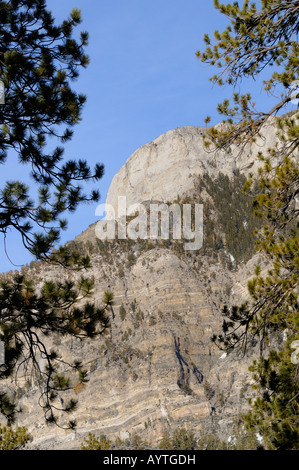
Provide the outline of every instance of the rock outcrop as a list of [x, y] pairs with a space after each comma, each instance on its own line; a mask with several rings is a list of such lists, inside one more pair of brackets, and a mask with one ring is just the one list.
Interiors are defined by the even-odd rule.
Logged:
[[[34, 383], [26, 387], [24, 383], [17, 387], [13, 381], [7, 385], [18, 393], [24, 411], [19, 418], [18, 424], [26, 425], [33, 436], [32, 448], [65, 449], [80, 448], [80, 444], [90, 431], [97, 435], [104, 433], [109, 437], [125, 439], [136, 433], [146, 440], [152, 448], [156, 447], [163, 433], [182, 427], [192, 430], [199, 436], [202, 431], [216, 433], [223, 439], [228, 439], [234, 417], [246, 410], [251, 378], [247, 371], [253, 357], [242, 358], [232, 355], [227, 356], [211, 342], [211, 336], [220, 332], [222, 321], [222, 308], [225, 303], [239, 304], [247, 298], [247, 284], [255, 265], [261, 262], [257, 254], [252, 253], [249, 259], [239, 264], [229, 263], [226, 245], [220, 246], [216, 255], [206, 250], [186, 253], [181, 245], [167, 241], [151, 241], [149, 245], [135, 241], [99, 243], [95, 235], [95, 223], [73, 241], [90, 253], [92, 264], [86, 275], [95, 278], [94, 301], [101, 304], [104, 291], [112, 291], [115, 295], [115, 303], [111, 312], [111, 327], [103, 337], [82, 343], [78, 340], [57, 339], [56, 346], [66, 359], [73, 357], [83, 360], [89, 372], [89, 381], [83, 388], [73, 390], [79, 401], [79, 406], [73, 417], [78, 421], [76, 433], [66, 432], [46, 425], [37, 402], [39, 393]], [[257, 167], [255, 157], [263, 141], [264, 149], [274, 143], [276, 129], [270, 126], [265, 131], [265, 139], [255, 143], [237, 158], [232, 154], [206, 152], [203, 145], [203, 129], [187, 127], [171, 131], [136, 151], [114, 178], [108, 193], [107, 203], [116, 209], [118, 196], [127, 196], [127, 204], [155, 200], [170, 202], [186, 195], [192, 198], [198, 177], [208, 173], [212, 178], [222, 173], [233, 179], [236, 170], [243, 172], [255, 171]], [[29, 275], [39, 280], [56, 279], [67, 275], [60, 266], [49, 268], [37, 263], [29, 269]]]
[[198, 127], [184, 127], [171, 130], [149, 143], [136, 150], [114, 177], [108, 192], [106, 203], [114, 208], [117, 216], [118, 196], [126, 196], [128, 206], [150, 200], [162, 201], [166, 203], [193, 191], [195, 178], [208, 172], [212, 176], [216, 176], [220, 172], [231, 177], [235, 171], [239, 170], [243, 173], [256, 172], [261, 163], [256, 158], [259, 151], [273, 146], [276, 140], [277, 129], [273, 125], [269, 124], [263, 128], [261, 136], [256, 138], [256, 142], [247, 145], [241, 153], [236, 149], [230, 153], [222, 151], [209, 152], [204, 144], [204, 135], [207, 129]]

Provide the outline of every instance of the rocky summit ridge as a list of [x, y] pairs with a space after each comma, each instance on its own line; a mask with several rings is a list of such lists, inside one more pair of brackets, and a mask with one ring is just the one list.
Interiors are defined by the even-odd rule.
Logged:
[[[7, 381], [7, 386], [18, 398], [23, 409], [18, 418], [18, 425], [26, 425], [33, 437], [31, 447], [37, 449], [79, 449], [83, 439], [91, 432], [98, 436], [103, 433], [110, 438], [130, 439], [137, 434], [152, 448], [156, 447], [164, 432], [170, 433], [177, 428], [192, 430], [198, 437], [203, 432], [218, 434], [223, 439], [229, 438], [235, 417], [247, 410], [247, 397], [252, 393], [250, 385], [252, 379], [248, 372], [254, 350], [245, 359], [223, 353], [211, 341], [211, 336], [221, 332], [223, 304], [239, 304], [247, 299], [247, 284], [256, 264], [264, 264], [250, 243], [253, 224], [250, 214], [250, 202], [243, 198], [241, 188], [247, 174], [257, 169], [256, 153], [273, 145], [276, 134], [275, 126], [269, 124], [263, 130], [263, 137], [245, 148], [241, 155], [222, 152], [210, 153], [206, 151], [203, 142], [204, 128], [184, 127], [170, 131], [137, 150], [114, 177], [109, 190], [106, 203], [117, 210], [118, 196], [126, 196], [128, 204], [150, 201], [196, 201], [204, 204], [204, 243], [200, 250], [187, 252], [178, 240], [128, 240], [99, 241], [95, 234], [96, 221], [71, 243], [87, 252], [91, 259], [91, 266], [84, 275], [95, 279], [94, 301], [100, 305], [105, 291], [114, 292], [114, 304], [111, 314], [111, 326], [103, 337], [85, 342], [58, 338], [54, 339], [55, 345], [66, 360], [74, 357], [83, 360], [88, 372], [89, 382], [85, 385], [72, 391], [80, 403], [73, 416], [77, 422], [77, 431], [69, 432], [45, 424], [38, 402], [38, 387], [35, 383]], [[37, 286], [45, 280], [67, 277], [73, 279], [80, 274], [66, 273], [60, 265], [51, 267], [35, 261], [27, 270], [27, 274], [35, 279]]]
[[126, 196], [128, 205], [148, 200], [171, 201], [188, 193], [194, 189], [194, 183], [197, 177], [207, 173], [213, 177], [217, 176], [220, 172], [231, 177], [237, 169], [246, 175], [250, 172], [256, 172], [261, 163], [256, 158], [259, 151], [273, 147], [276, 140], [277, 131], [272, 121], [265, 125], [261, 134], [254, 143], [247, 144], [240, 154], [237, 148], [230, 153], [221, 150], [212, 152], [208, 150], [204, 144], [204, 137], [207, 132], [206, 128], [189, 126], [173, 129], [160, 136], [153, 141], [141, 147], [134, 152], [112, 180], [108, 193], [106, 203], [114, 208], [117, 216], [117, 197]]

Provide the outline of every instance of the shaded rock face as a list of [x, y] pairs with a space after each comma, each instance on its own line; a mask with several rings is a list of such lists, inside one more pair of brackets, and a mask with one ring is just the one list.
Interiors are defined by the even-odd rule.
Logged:
[[[30, 447], [44, 449], [77, 449], [90, 431], [98, 436], [101, 432], [113, 439], [117, 437], [124, 439], [138, 433], [152, 448], [156, 448], [164, 432], [171, 433], [180, 426], [193, 431], [199, 436], [201, 432], [218, 433], [221, 438], [228, 439], [234, 417], [246, 411], [251, 379], [248, 368], [253, 356], [242, 358], [233, 355], [227, 356], [211, 342], [211, 336], [221, 332], [223, 304], [241, 304], [247, 297], [247, 283], [256, 265], [262, 262], [255, 253], [248, 262], [231, 268], [217, 257], [212, 258], [201, 251], [187, 254], [170, 244], [153, 243], [151, 247], [142, 248], [138, 242], [134, 243], [125, 251], [119, 242], [105, 244], [105, 253], [98, 250], [94, 224], [74, 240], [78, 244], [82, 244], [91, 256], [92, 266], [85, 275], [95, 278], [94, 301], [100, 305], [105, 291], [112, 291], [115, 296], [115, 303], [111, 312], [111, 326], [104, 336], [82, 343], [78, 340], [57, 339], [56, 346], [66, 360], [81, 359], [89, 372], [89, 383], [73, 392], [79, 401], [79, 407], [72, 417], [77, 421], [77, 432], [67, 432], [46, 425], [37, 402], [39, 392], [34, 385], [19, 393], [24, 411], [19, 417], [18, 424], [27, 426], [34, 438]], [[153, 199], [169, 201], [194, 191], [194, 178], [208, 171], [212, 176], [221, 173], [232, 175], [235, 169], [250, 171], [257, 165], [251, 161], [257, 148], [251, 148], [247, 154], [234, 161], [232, 156], [207, 154], [203, 149], [202, 130], [197, 128], [182, 128], [170, 132], [137, 151], [114, 178], [106, 202], [116, 208], [118, 195], [127, 195], [129, 204]], [[29, 271], [29, 275], [42, 277], [43, 280], [71, 276], [58, 267], [47, 268], [42, 265]], [[274, 127], [266, 131], [266, 146], [271, 145], [275, 136]]]

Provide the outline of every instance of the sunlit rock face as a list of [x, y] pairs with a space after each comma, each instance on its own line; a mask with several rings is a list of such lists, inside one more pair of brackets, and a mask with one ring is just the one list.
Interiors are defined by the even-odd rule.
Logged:
[[172, 130], [164, 134], [153, 141], [143, 146], [134, 152], [113, 179], [108, 192], [106, 203], [114, 209], [116, 216], [118, 215], [118, 196], [126, 196], [128, 206], [145, 201], [156, 200], [166, 203], [184, 195], [192, 190], [196, 177], [208, 172], [211, 176], [216, 175], [220, 172], [231, 176], [237, 169], [246, 174], [256, 171], [260, 163], [255, 157], [261, 149], [265, 150], [273, 145], [276, 139], [276, 130], [274, 126], [268, 125], [263, 128], [261, 136], [257, 138], [256, 143], [248, 144], [241, 152], [238, 147], [229, 152], [220, 151], [214, 152], [208, 151], [204, 143], [205, 128], [195, 127], [183, 127]]

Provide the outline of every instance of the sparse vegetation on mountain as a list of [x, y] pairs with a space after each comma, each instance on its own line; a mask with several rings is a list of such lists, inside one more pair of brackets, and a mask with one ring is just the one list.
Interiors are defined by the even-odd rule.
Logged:
[[197, 441], [194, 435], [194, 433], [185, 429], [176, 429], [170, 437], [166, 432], [163, 436], [159, 444], [159, 450], [195, 450], [197, 445]]
[[251, 258], [254, 252], [255, 240], [253, 236], [255, 230], [260, 227], [260, 222], [253, 213], [252, 208], [252, 195], [246, 194], [242, 191], [244, 185], [246, 181], [246, 177], [237, 170], [231, 178], [227, 175], [220, 172], [218, 176], [213, 178], [208, 174], [203, 175], [199, 180], [197, 184], [198, 191], [206, 190], [211, 199], [203, 201], [205, 210], [204, 213], [204, 251], [214, 256], [222, 250], [226, 253], [226, 262], [233, 268], [247, 261]]
[[117, 437], [113, 442], [109, 439], [103, 434], [98, 438], [93, 433], [89, 433], [88, 438], [85, 438], [81, 444], [81, 450], [97, 451], [102, 450], [143, 450], [146, 448], [147, 444], [138, 434], [134, 434], [129, 438], [123, 440]]
[[14, 429], [10, 426], [4, 426], [0, 428], [0, 450], [9, 451], [14, 450], [22, 450], [29, 441], [30, 441], [31, 437], [27, 431], [25, 427], [18, 427]]
[[89, 433], [87, 438], [84, 439], [81, 445], [81, 450], [107, 450], [111, 449], [111, 446], [112, 442], [104, 435], [102, 434], [98, 439], [93, 433]]

